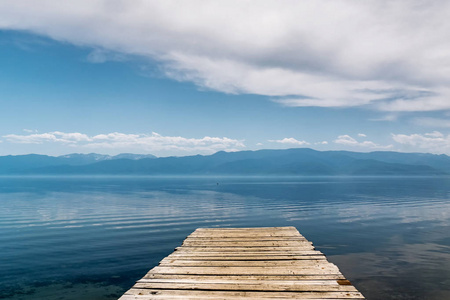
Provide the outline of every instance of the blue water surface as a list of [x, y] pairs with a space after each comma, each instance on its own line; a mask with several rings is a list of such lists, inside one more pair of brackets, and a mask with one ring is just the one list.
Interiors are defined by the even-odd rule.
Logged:
[[99, 300], [116, 299], [162, 259], [180, 245], [184, 238], [198, 227], [235, 227], [294, 226], [334, 263], [368, 299], [422, 299], [433, 300], [450, 299], [450, 177], [181, 177], [112, 177], [0, 177], [0, 299], [71, 299]]

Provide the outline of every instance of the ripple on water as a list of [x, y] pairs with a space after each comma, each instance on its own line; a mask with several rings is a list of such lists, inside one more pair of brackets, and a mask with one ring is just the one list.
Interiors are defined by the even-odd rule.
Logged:
[[444, 178], [287, 178], [196, 178], [93, 178], [1, 178], [0, 187], [0, 298], [13, 299], [115, 299], [161, 259], [173, 251], [189, 233], [199, 227], [230, 227], [295, 226], [322, 251], [329, 256], [369, 299], [449, 299], [450, 265], [450, 235], [448, 231], [450, 223], [450, 182]]

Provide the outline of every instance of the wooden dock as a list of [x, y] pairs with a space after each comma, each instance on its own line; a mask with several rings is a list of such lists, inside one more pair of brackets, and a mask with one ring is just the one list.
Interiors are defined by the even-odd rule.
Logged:
[[160, 264], [152, 269], [118, 300], [145, 299], [289, 299], [365, 299], [347, 279], [343, 276], [335, 265], [327, 261], [326, 257], [298, 232], [295, 227], [269, 227], [267, 228], [199, 228], [187, 237], [181, 247], [176, 248], [174, 253], [163, 259]]

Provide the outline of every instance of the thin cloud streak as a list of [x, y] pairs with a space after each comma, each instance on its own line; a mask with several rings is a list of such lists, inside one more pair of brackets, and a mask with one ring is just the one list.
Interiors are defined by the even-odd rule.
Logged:
[[303, 141], [300, 141], [294, 138], [283, 138], [285, 139], [277, 140], [268, 140], [268, 142], [275, 143], [285, 144], [301, 146], [308, 145], [310, 145], [310, 143], [302, 140]]

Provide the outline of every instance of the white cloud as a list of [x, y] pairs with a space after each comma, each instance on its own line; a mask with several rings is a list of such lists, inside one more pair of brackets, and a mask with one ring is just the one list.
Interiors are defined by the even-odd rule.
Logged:
[[326, 145], [329, 143], [326, 141], [320, 141], [322, 142], [317, 142], [314, 144], [319, 145]]
[[9, 142], [15, 143], [32, 144], [41, 144], [45, 142], [56, 142], [68, 144], [74, 144], [74, 143], [90, 141], [91, 140], [87, 135], [79, 133], [65, 133], [57, 131], [52, 132], [39, 134], [20, 135], [12, 134], [2, 136]]
[[77, 147], [93, 149], [133, 149], [136, 151], [166, 151], [189, 152], [212, 153], [220, 150], [235, 151], [245, 148], [243, 141], [222, 137], [224, 138], [206, 136], [202, 138], [188, 138], [177, 136], [163, 136], [154, 132], [150, 134], [128, 134], [115, 132], [106, 134], [101, 134], [90, 136], [80, 133], [67, 133], [56, 131], [47, 133], [23, 135], [10, 134], [2, 137], [11, 143], [40, 144], [52, 142], [67, 145], [73, 147]]
[[436, 131], [429, 133], [425, 133], [425, 136], [437, 138], [445, 137], [444, 136], [441, 132]]
[[408, 135], [404, 134], [392, 134], [392, 138], [398, 143], [404, 146], [414, 149], [423, 149], [430, 152], [435, 153], [449, 153], [450, 149], [450, 135], [445, 135], [438, 131], [434, 131], [434, 132], [422, 134], [412, 134]]
[[38, 131], [37, 130], [27, 129], [23, 129], [24, 132], [31, 133], [37, 133]]
[[393, 147], [392, 145], [388, 145], [386, 146], [377, 144], [371, 141], [364, 141], [360, 142], [348, 135], [340, 135], [335, 141], [334, 139], [334, 143], [343, 145], [348, 146], [352, 146], [365, 148], [378, 149], [388, 149]]
[[268, 142], [277, 143], [286, 144], [297, 145], [301, 146], [302, 145], [309, 145], [311, 144], [305, 141], [301, 141], [297, 140], [294, 138], [285, 138], [281, 140], [268, 140]]
[[356, 145], [359, 143], [356, 140], [348, 135], [340, 135], [334, 142], [339, 144], [350, 145]]
[[139, 55], [159, 62], [163, 73], [174, 79], [193, 82], [201, 87], [229, 93], [250, 93], [271, 96], [276, 101], [288, 106], [308, 106], [343, 107], [367, 105], [371, 108], [386, 111], [425, 111], [450, 109], [450, 51], [450, 23], [447, 18], [450, 13], [450, 2], [442, 0], [383, 1], [377, 0], [355, 1], [350, 0], [309, 2], [289, 0], [281, 2], [274, 0], [260, 0], [256, 6], [253, 2], [237, 0], [192, 1], [171, 1], [81, 0], [75, 1], [27, 0], [2, 0], [0, 4], [0, 28], [31, 31], [61, 41], [94, 48], [87, 60], [99, 63], [109, 59], [122, 60], [124, 55]]
[[367, 137], [367, 135], [362, 133], [359, 133], [358, 136], [361, 137]]

